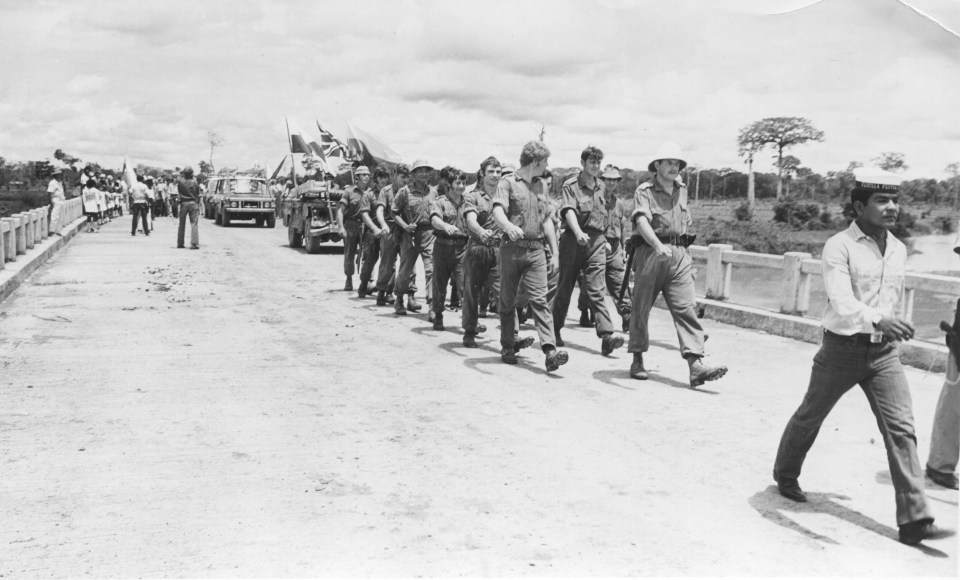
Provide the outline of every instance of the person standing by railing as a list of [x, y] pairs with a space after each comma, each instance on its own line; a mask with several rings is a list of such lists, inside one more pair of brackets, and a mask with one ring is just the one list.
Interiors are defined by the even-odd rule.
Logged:
[[918, 457], [909, 386], [899, 358], [899, 342], [915, 337], [913, 325], [895, 315], [904, 286], [907, 251], [905, 245], [890, 233], [899, 213], [899, 176], [879, 169], [858, 168], [854, 173], [856, 182], [850, 198], [858, 217], [847, 229], [833, 236], [826, 242], [822, 254], [822, 276], [828, 299], [822, 320], [823, 342], [816, 356], [807, 391], [800, 406], [790, 419], [781, 438], [773, 471], [780, 495], [797, 502], [808, 501], [798, 482], [802, 466], [824, 420], [841, 397], [855, 385], [860, 385], [876, 418], [886, 449], [892, 483], [895, 491], [896, 513], [900, 542], [913, 546], [924, 540], [950, 536], [951, 532], [937, 528], [926, 501], [923, 473]]
[[199, 215], [200, 187], [195, 178], [192, 167], [188, 166], [181, 171], [182, 178], [177, 185], [180, 203], [179, 212], [179, 224], [177, 238], [177, 248], [184, 248], [186, 221], [189, 216], [191, 224], [191, 249], [199, 250]]
[[663, 144], [647, 168], [654, 175], [653, 179], [638, 186], [635, 195], [635, 208], [631, 217], [634, 228], [634, 261], [635, 274], [630, 323], [630, 339], [628, 350], [634, 357], [629, 371], [632, 378], [643, 380], [649, 378], [643, 362], [643, 353], [649, 349], [649, 315], [657, 295], [662, 293], [672, 316], [679, 339], [681, 355], [688, 363], [692, 388], [720, 378], [728, 371], [725, 366], [707, 366], [701, 362], [704, 352], [704, 331], [696, 314], [696, 300], [691, 257], [688, 248], [693, 239], [688, 233], [693, 221], [688, 208], [687, 190], [679, 178], [679, 174], [687, 165], [677, 144], [668, 142]]
[[63, 176], [63, 171], [59, 168], [54, 168], [47, 190], [50, 196], [50, 209], [48, 233], [51, 235], [61, 235], [61, 217], [63, 205], [65, 202], [65, 194], [62, 182]]

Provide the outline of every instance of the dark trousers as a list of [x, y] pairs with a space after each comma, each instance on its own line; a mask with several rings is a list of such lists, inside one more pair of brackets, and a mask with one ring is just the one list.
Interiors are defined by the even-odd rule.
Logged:
[[344, 240], [344, 258], [343, 269], [345, 276], [352, 277], [355, 272], [356, 264], [355, 265], [359, 250], [361, 235], [361, 225], [359, 221], [349, 220], [344, 220], [344, 228], [346, 232], [346, 236]]
[[385, 292], [392, 292], [395, 284], [395, 268], [399, 250], [399, 241], [402, 240], [402, 234], [398, 236], [397, 230], [400, 229], [392, 223], [388, 235], [381, 237], [379, 241], [380, 245], [380, 261], [377, 282], [377, 290]]
[[147, 214], [148, 208], [147, 204], [137, 203], [131, 204], [132, 223], [131, 234], [135, 236], [137, 228], [138, 216], [142, 223], [142, 227], [145, 234], [149, 235], [149, 231], [147, 223]]
[[587, 245], [580, 245], [571, 230], [567, 230], [562, 234], [559, 245], [559, 276], [556, 296], [553, 302], [552, 312], [556, 330], [562, 329], [567, 315], [573, 290], [579, 274], [583, 272], [584, 282], [582, 290], [586, 290], [589, 307], [595, 312], [597, 335], [612, 334], [614, 328], [605, 303], [606, 290], [604, 282], [604, 275], [606, 259], [605, 238], [601, 233], [591, 234]]
[[456, 241], [447, 239], [435, 238], [433, 253], [433, 293], [432, 310], [437, 314], [443, 314], [446, 297], [446, 291], [448, 284], [452, 281], [455, 288], [462, 293], [464, 274], [464, 261], [466, 245], [466, 239]]
[[685, 357], [691, 356], [702, 357], [704, 353], [704, 332], [696, 313], [696, 300], [691, 258], [687, 248], [669, 244], [672, 254], [667, 258], [656, 257], [654, 249], [645, 244], [637, 247], [634, 258], [635, 273], [630, 322], [628, 351], [632, 353], [644, 353], [649, 349], [649, 334], [648, 329], [649, 315], [658, 294], [662, 293], [672, 316], [679, 340], [681, 355]]
[[363, 228], [363, 232], [361, 236], [361, 259], [360, 282], [369, 282], [372, 276], [375, 267], [380, 256], [380, 241], [368, 228]]
[[[623, 301], [618, 299], [625, 274], [625, 254], [620, 240], [615, 238], [607, 238], [607, 243], [611, 245], [611, 250], [606, 253], [604, 276], [607, 291], [617, 306], [619, 312], [623, 312], [623, 306], [629, 303], [630, 299], [629, 289], [625, 292]], [[587, 310], [590, 305], [587, 293], [581, 285], [578, 301], [578, 309]]]
[[404, 231], [400, 249], [400, 258], [396, 280], [395, 289], [397, 300], [401, 299], [403, 295], [410, 291], [415, 277], [415, 265], [418, 257], [422, 258], [425, 275], [425, 289], [427, 302], [431, 302], [433, 289], [433, 256], [435, 235], [432, 230], [419, 230], [412, 233]]
[[555, 347], [554, 321], [547, 299], [547, 269], [546, 254], [542, 245], [527, 247], [510, 242], [506, 242], [501, 245], [499, 253], [500, 283], [499, 315], [501, 324], [501, 346], [505, 349], [512, 348], [515, 340], [517, 327], [516, 308], [518, 301], [518, 295], [522, 290], [528, 296], [530, 305], [542, 348], [551, 349]]
[[461, 324], [466, 334], [476, 334], [480, 304], [483, 299], [483, 293], [488, 283], [493, 283], [492, 278], [499, 279], [498, 248], [484, 245], [471, 239], [466, 245], [463, 269], [464, 273], [462, 299]]
[[199, 247], [199, 234], [198, 230], [199, 216], [199, 206], [198, 202], [186, 202], [181, 204], [179, 218], [179, 224], [177, 238], [177, 247], [184, 247], [186, 221], [188, 217], [191, 223], [191, 247]]
[[780, 442], [774, 468], [774, 478], [798, 478], [805, 458], [828, 414], [843, 395], [858, 383], [865, 394], [878, 425], [886, 449], [889, 468], [895, 493], [897, 525], [932, 517], [926, 505], [923, 468], [918, 458], [909, 387], [899, 359], [899, 343], [889, 342], [873, 344], [825, 333], [821, 347], [815, 357], [807, 392], [800, 406], [788, 422]]

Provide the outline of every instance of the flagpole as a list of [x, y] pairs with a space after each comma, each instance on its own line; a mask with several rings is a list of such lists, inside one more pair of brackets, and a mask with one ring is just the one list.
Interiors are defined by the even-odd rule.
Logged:
[[288, 119], [286, 117], [285, 119], [288, 141], [288, 146], [290, 150], [291, 166], [291, 182], [294, 188], [297, 186], [295, 174], [295, 162], [292, 140], [290, 136], [289, 125]]

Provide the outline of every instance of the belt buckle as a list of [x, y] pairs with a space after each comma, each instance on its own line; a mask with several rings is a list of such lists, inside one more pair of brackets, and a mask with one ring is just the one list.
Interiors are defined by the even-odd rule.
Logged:
[[883, 336], [882, 332], [874, 332], [870, 334], [870, 343], [873, 344], [880, 344], [882, 341]]

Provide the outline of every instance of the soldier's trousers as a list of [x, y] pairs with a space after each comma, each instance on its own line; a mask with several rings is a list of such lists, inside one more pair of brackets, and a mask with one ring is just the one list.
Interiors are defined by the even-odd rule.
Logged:
[[948, 366], [946, 376], [937, 405], [934, 417], [927, 468], [940, 473], [945, 476], [955, 475], [960, 457], [960, 376], [955, 359], [952, 354], [948, 354]]
[[857, 384], [861, 387], [875, 416], [887, 453], [888, 465], [895, 494], [897, 525], [932, 517], [927, 507], [922, 466], [918, 458], [909, 386], [899, 359], [899, 344], [889, 341], [877, 344], [825, 332], [820, 350], [815, 356], [808, 389], [799, 407], [789, 421], [781, 438], [774, 466], [774, 478], [799, 478], [804, 460], [828, 414], [843, 395]]
[[574, 286], [581, 271], [584, 275], [584, 290], [586, 290], [589, 306], [595, 313], [597, 335], [612, 334], [614, 329], [605, 302], [604, 270], [606, 261], [605, 238], [601, 233], [590, 234], [588, 243], [584, 246], [578, 243], [572, 231], [566, 230], [561, 237], [559, 245], [559, 276], [556, 296], [553, 302], [552, 313], [556, 330], [563, 328], [568, 311]]
[[467, 239], [454, 240], [435, 237], [433, 256], [433, 292], [432, 311], [437, 314], [443, 314], [447, 287], [452, 278], [455, 287], [463, 295], [464, 266], [463, 268]]
[[487, 284], [499, 279], [498, 248], [484, 245], [471, 239], [467, 244], [465, 251], [464, 264], [464, 278], [462, 296], [461, 326], [466, 334], [476, 334], [480, 304]]
[[433, 259], [434, 242], [435, 238], [433, 230], [418, 230], [412, 233], [404, 231], [401, 245], [398, 271], [396, 276], [395, 293], [398, 301], [410, 290], [415, 274], [415, 265], [418, 257], [422, 258], [425, 275], [426, 298], [429, 303], [432, 299]]
[[394, 224], [391, 224], [389, 234], [380, 238], [380, 262], [377, 281], [377, 291], [392, 292], [395, 282], [395, 268], [402, 236], [399, 232], [400, 228]]
[[369, 282], [372, 276], [375, 267], [380, 256], [380, 241], [368, 228], [363, 228], [363, 232], [361, 236], [361, 259], [360, 282]]
[[344, 227], [346, 232], [346, 236], [344, 240], [344, 272], [345, 276], [350, 277], [355, 273], [355, 264], [359, 250], [361, 235], [361, 222], [350, 219], [344, 219]]
[[[629, 289], [625, 292], [623, 301], [618, 300], [620, 291], [626, 271], [625, 262], [626, 257], [621, 243], [618, 238], [606, 238], [612, 250], [606, 253], [605, 272], [604, 276], [607, 290], [617, 306], [619, 312], [623, 312], [623, 305], [629, 303], [630, 299]], [[587, 292], [581, 287], [578, 300], [578, 308], [583, 311], [589, 308], [589, 301]]]
[[649, 349], [648, 323], [650, 312], [658, 294], [662, 293], [672, 316], [679, 340], [681, 355], [702, 357], [704, 352], [704, 332], [696, 313], [696, 300], [691, 258], [687, 249], [676, 245], [667, 245], [672, 250], [669, 258], [657, 257], [653, 248], [645, 244], [636, 249], [634, 258], [635, 272], [632, 300], [632, 312], [630, 318], [628, 352], [643, 353]]
[[498, 308], [501, 325], [501, 345], [504, 349], [512, 348], [515, 340], [517, 327], [516, 310], [518, 295], [522, 288], [529, 297], [529, 301], [542, 349], [551, 349], [555, 347], [554, 321], [547, 299], [547, 268], [546, 255], [542, 243], [523, 241], [519, 243], [507, 241], [501, 245], [499, 253], [500, 283], [500, 296]]

